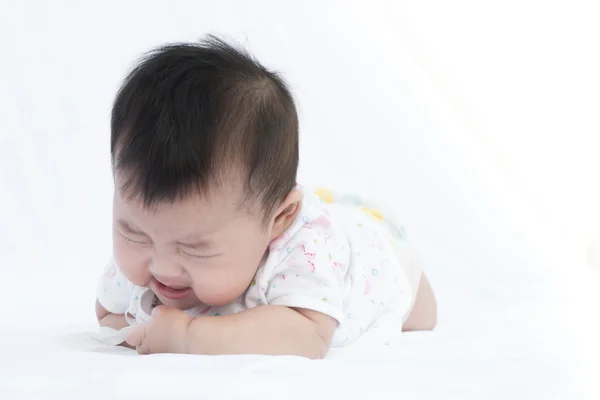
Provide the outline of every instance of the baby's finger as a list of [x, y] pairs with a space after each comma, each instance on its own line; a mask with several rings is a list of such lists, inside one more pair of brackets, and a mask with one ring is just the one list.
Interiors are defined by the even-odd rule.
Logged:
[[142, 344], [142, 340], [145, 335], [145, 324], [141, 324], [141, 325], [131, 329], [129, 333], [127, 335], [125, 341], [133, 347], [136, 347]]
[[139, 355], [144, 355], [149, 354], [149, 351], [147, 347], [142, 344], [136, 347], [136, 350]]
[[149, 345], [150, 344], [146, 337], [147, 329], [145, 328], [147, 328], [146, 324], [145, 324], [140, 327], [141, 335], [141, 337], [139, 343], [136, 347], [136, 350], [138, 354], [142, 355], [151, 353]]
[[163, 305], [159, 305], [161, 306], [154, 307], [151, 313], [151, 316], [155, 318], [158, 317], [163, 310], [168, 310], [168, 307], [167, 307]]

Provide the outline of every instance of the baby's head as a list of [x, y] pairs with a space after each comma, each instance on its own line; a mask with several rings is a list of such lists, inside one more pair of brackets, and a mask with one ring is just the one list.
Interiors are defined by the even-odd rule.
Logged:
[[271, 240], [280, 235], [293, 221], [300, 209], [301, 195], [295, 188], [298, 162], [298, 121], [293, 99], [282, 79], [262, 66], [245, 52], [213, 36], [198, 43], [170, 45], [156, 49], [145, 56], [126, 78], [116, 97], [112, 110], [111, 133], [111, 150], [115, 184], [113, 212], [113, 239], [115, 261], [134, 285], [151, 287], [165, 305], [186, 309], [198, 304], [225, 305], [240, 296], [251, 283]]

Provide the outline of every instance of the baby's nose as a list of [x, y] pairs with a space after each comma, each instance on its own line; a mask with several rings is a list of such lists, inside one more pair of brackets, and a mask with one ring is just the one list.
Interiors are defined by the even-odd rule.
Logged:
[[173, 261], [166, 258], [154, 258], [150, 266], [150, 272], [161, 281], [163, 280], [168, 282], [173, 281], [179, 280], [184, 273], [183, 269], [178, 263]]

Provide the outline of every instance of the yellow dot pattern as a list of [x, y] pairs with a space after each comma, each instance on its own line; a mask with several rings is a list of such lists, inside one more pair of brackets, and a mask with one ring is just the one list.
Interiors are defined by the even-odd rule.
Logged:
[[334, 197], [333, 193], [329, 190], [324, 188], [317, 189], [314, 193], [326, 203], [330, 204], [334, 202]]

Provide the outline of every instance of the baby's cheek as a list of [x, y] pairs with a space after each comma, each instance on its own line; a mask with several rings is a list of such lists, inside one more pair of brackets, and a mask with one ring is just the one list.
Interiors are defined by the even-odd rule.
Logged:
[[252, 281], [254, 274], [248, 277], [243, 273], [237, 273], [230, 271], [227, 273], [212, 274], [203, 278], [195, 276], [192, 278], [194, 283], [193, 287], [197, 298], [205, 304], [213, 306], [223, 306], [232, 302], [242, 295], [246, 290]]
[[113, 248], [114, 258], [117, 265], [118, 265], [122, 272], [129, 281], [138, 286], [145, 286], [149, 283], [150, 277], [147, 266], [148, 266], [148, 262], [144, 254], [131, 248], [128, 244], [114, 243]]

